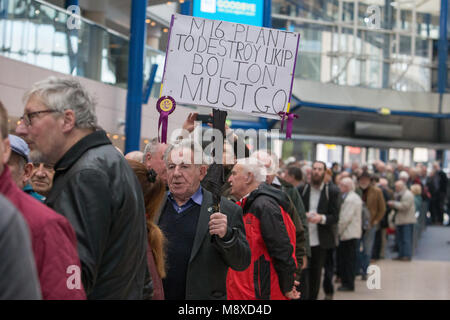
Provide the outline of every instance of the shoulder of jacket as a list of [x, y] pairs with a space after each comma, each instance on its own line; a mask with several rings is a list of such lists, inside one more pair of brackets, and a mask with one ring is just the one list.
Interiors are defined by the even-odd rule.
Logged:
[[257, 196], [251, 205], [251, 207], [263, 209], [268, 205], [272, 205], [277, 207], [281, 207], [280, 206], [275, 198], [271, 196], [264, 194], [262, 194]]
[[225, 197], [222, 196], [221, 199], [221, 206], [226, 208], [227, 209], [232, 210], [231, 214], [232, 213], [239, 211], [240, 208], [241, 210], [241, 207], [237, 205], [237, 204], [230, 200]]
[[360, 196], [355, 192], [354, 191], [348, 195], [351, 196], [351, 200], [354, 201], [354, 202], [359, 204], [360, 202], [362, 205], [362, 200]]

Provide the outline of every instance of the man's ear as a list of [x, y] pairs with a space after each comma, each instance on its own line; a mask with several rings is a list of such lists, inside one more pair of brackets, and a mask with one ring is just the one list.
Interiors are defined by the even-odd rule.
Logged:
[[66, 133], [70, 132], [75, 126], [76, 120], [75, 113], [73, 110], [69, 109], [67, 110], [65, 110], [63, 114], [63, 122], [64, 120], [63, 127], [63, 132]]
[[26, 185], [31, 177], [33, 169], [33, 164], [31, 163], [26, 163], [24, 167], [23, 181], [24, 185]]
[[151, 160], [151, 153], [149, 152], [145, 154], [145, 159], [144, 164], [147, 168], [148, 170], [150, 169], [150, 165], [149, 164]]
[[246, 175], [246, 177], [245, 181], [247, 184], [251, 184], [253, 181], [254, 176], [253, 175], [251, 172], [247, 172]]
[[200, 181], [202, 181], [206, 175], [208, 168], [208, 166], [206, 165], [201, 165], [200, 168]]
[[1, 160], [3, 163], [3, 165], [6, 165], [8, 162], [10, 158], [11, 152], [10, 142], [8, 137], [6, 138], [5, 138], [3, 142], [4, 146], [4, 148], [3, 155]]

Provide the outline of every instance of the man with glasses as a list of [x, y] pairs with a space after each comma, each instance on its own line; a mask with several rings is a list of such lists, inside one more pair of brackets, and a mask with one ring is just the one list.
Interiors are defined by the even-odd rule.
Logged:
[[67, 218], [72, 224], [76, 232], [78, 243], [78, 249], [82, 266], [82, 280], [88, 299], [143, 299], [145, 282], [148, 288], [151, 283], [146, 263], [147, 238], [144, 202], [140, 185], [134, 173], [123, 156], [118, 153], [107, 136], [105, 131], [98, 129], [94, 102], [91, 96], [76, 79], [51, 77], [35, 84], [24, 96], [25, 105], [23, 119], [15, 131], [28, 141], [31, 150], [38, 150], [42, 156], [42, 162], [54, 164], [55, 173], [52, 187], [46, 199], [46, 204]]
[[[66, 271], [80, 269], [80, 262], [77, 251], [76, 235], [68, 220], [48, 207], [23, 192], [13, 179], [8, 163], [12, 149], [14, 153], [22, 153], [23, 146], [18, 137], [8, 136], [7, 112], [0, 102], [0, 194], [4, 195], [21, 213], [27, 224], [31, 238], [31, 247], [39, 281], [42, 298], [46, 300], [85, 299], [86, 295], [81, 284], [70, 288], [67, 283], [72, 283], [70, 278], [71, 274]], [[3, 207], [0, 207], [0, 215], [3, 215]], [[4, 264], [4, 260], [0, 260], [0, 265]], [[1, 274], [2, 279], [8, 274]], [[12, 137], [13, 149], [10, 141]]]
[[213, 208], [213, 198], [210, 192], [200, 186], [207, 172], [207, 166], [203, 161], [203, 152], [201, 148], [189, 141], [183, 141], [178, 144], [169, 146], [166, 151], [164, 157], [167, 169], [167, 178], [169, 191], [162, 207], [161, 211], [155, 219], [167, 238], [167, 264], [168, 268], [167, 277], [163, 280], [164, 292], [166, 300], [227, 300], [226, 278], [229, 268], [239, 271], [243, 271], [250, 265], [251, 253], [246, 237], [241, 208], [222, 196], [220, 204], [220, 212], [216, 212]]

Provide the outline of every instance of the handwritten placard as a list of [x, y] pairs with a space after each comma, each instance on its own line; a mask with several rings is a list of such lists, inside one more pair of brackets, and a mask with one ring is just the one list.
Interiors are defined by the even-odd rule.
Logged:
[[298, 49], [300, 35], [296, 33], [280, 30], [214, 20], [176, 14], [172, 18], [164, 73], [162, 95], [172, 96], [177, 103], [190, 105], [207, 106], [224, 110], [240, 112], [268, 118], [279, 118], [278, 113], [286, 111], [292, 90], [292, 83]]

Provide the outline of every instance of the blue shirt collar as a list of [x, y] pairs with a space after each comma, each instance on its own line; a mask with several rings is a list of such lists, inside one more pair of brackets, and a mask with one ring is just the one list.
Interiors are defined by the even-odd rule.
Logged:
[[187, 209], [191, 207], [194, 203], [200, 206], [202, 205], [203, 197], [202, 187], [200, 185], [197, 191], [196, 191], [186, 203], [181, 206], [178, 205], [173, 197], [173, 196], [169, 190], [168, 194], [168, 198], [176, 210], [176, 211], [180, 213]]
[[203, 198], [203, 195], [202, 188], [200, 185], [198, 189], [191, 198], [196, 204], [201, 206]]

